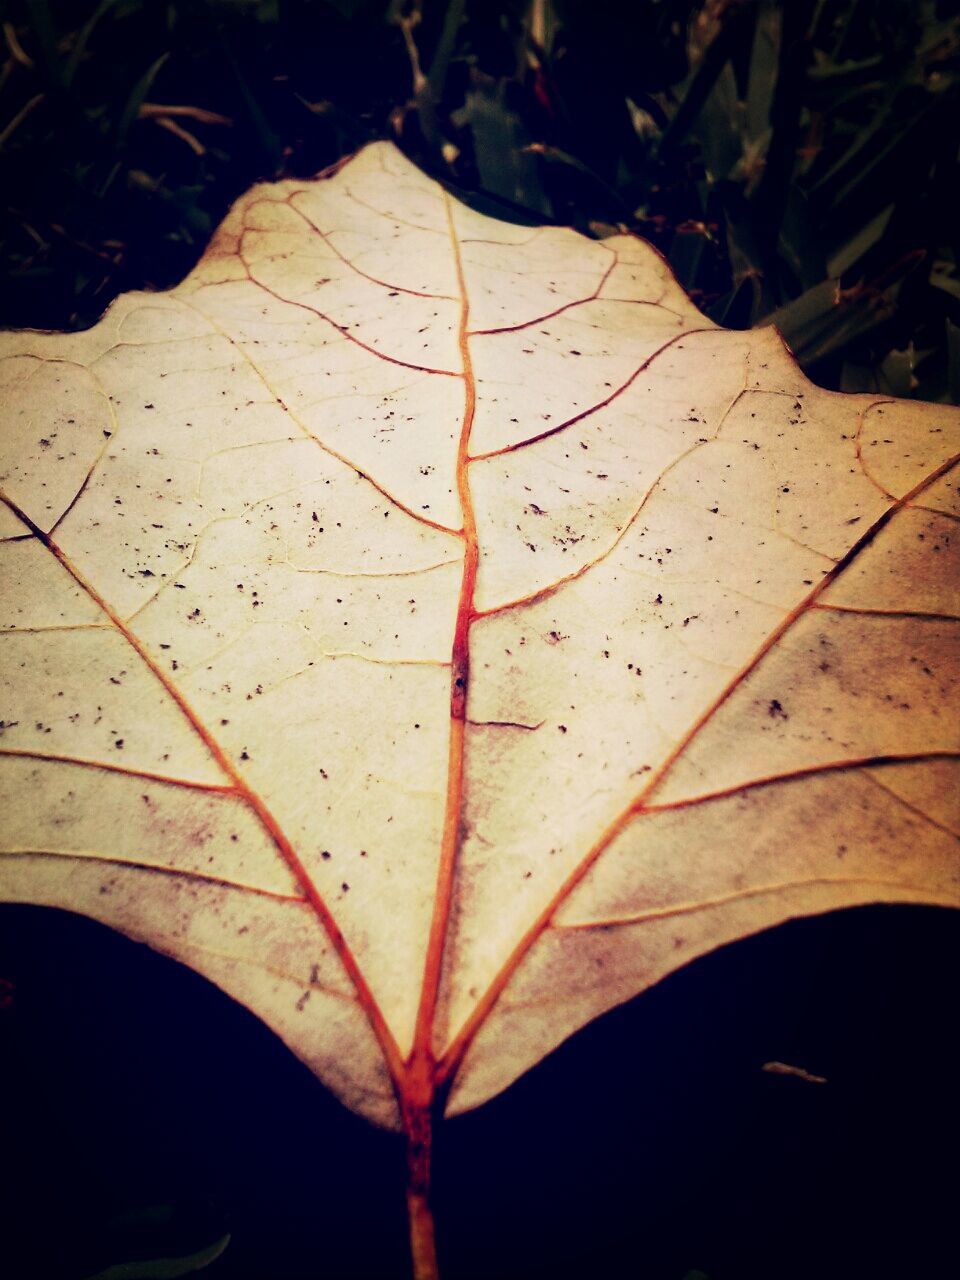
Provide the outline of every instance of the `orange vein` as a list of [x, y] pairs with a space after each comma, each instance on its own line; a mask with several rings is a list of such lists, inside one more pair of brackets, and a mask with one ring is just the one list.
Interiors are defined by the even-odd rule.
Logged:
[[[241, 355], [282, 410], [287, 413], [302, 434], [324, 452], [344, 465], [372, 487], [399, 510], [412, 519], [439, 532], [459, 536], [460, 532], [420, 514], [411, 509], [391, 493], [347, 456], [342, 454], [313, 433], [299, 415], [285, 402], [272, 382], [244, 346], [197, 303], [181, 296], [177, 300], [205, 319]], [[279, 443], [267, 440], [266, 444]], [[269, 499], [259, 499], [260, 503]]]
[[900, 499], [893, 503], [861, 536], [841, 559], [769, 635], [748, 663], [735, 675], [716, 699], [694, 722], [640, 792], [608, 825], [519, 940], [455, 1036], [438, 1064], [437, 1081], [443, 1087], [449, 1086], [474, 1038], [529, 950], [549, 926], [559, 908], [597, 860], [631, 821], [647, 809], [647, 801], [699, 733], [787, 631], [807, 612], [818, 597], [875, 537], [897, 512], [952, 469], [960, 459], [956, 454], [944, 462]]
[[826, 590], [873, 540], [877, 535], [908, 502], [953, 468], [960, 459], [960, 453], [948, 459], [901, 498], [893, 502], [854, 543], [850, 548], [767, 637], [750, 660], [733, 678], [709, 707], [700, 715], [660, 767], [651, 777], [643, 793], [645, 798], [657, 788], [695, 737], [729, 699], [742, 682], [753, 672], [766, 655], [798, 620], [807, 614]]
[[485, 990], [438, 1063], [437, 1082], [439, 1087], [444, 1088], [450, 1084], [474, 1038], [486, 1020], [523, 958], [546, 929], [559, 906], [601, 854], [634, 818], [635, 813], [632, 801], [604, 830], [575, 869], [518, 941], [509, 956]]
[[44, 762], [50, 762], [85, 768], [93, 768], [192, 790], [197, 790], [217, 794], [233, 795], [237, 792], [232, 784], [209, 783], [195, 780], [183, 779], [153, 771], [115, 763], [30, 749], [0, 747], [0, 757], [24, 758]]
[[445, 815], [432, 917], [428, 938], [412, 1056], [422, 1063], [433, 1062], [432, 1031], [440, 985], [443, 955], [452, 900], [454, 872], [460, 844], [464, 770], [465, 711], [469, 676], [469, 630], [473, 615], [478, 556], [477, 528], [468, 475], [468, 447], [476, 406], [476, 389], [468, 338], [469, 303], [460, 251], [448, 195], [443, 194], [461, 295], [461, 310], [458, 338], [462, 360], [465, 401], [456, 465], [457, 487], [463, 515], [464, 561], [452, 652], [450, 727]]
[[182, 951], [219, 959], [271, 974], [304, 990], [315, 991], [332, 999], [354, 1002], [355, 998], [350, 992], [330, 987], [318, 981], [295, 974], [275, 964], [270, 964], [259, 958], [241, 957], [230, 951], [194, 942], [187, 942], [182, 938], [178, 938], [176, 945], [178, 955]]
[[440, 229], [413, 222], [398, 215], [386, 212], [360, 197], [349, 186], [344, 185], [344, 194], [357, 204], [378, 216], [397, 225], [403, 225], [415, 230], [442, 236], [444, 232]]
[[937, 829], [954, 838], [960, 840], [960, 827], [953, 827], [935, 818], [917, 805], [911, 802], [880, 780], [875, 773], [865, 769], [862, 776], [906, 810]]
[[81, 850], [25, 849], [2, 850], [0, 856], [7, 857], [61, 859], [73, 859], [125, 869], [150, 872], [175, 878], [202, 882], [279, 901], [307, 905], [307, 899], [302, 896], [267, 889], [256, 885], [237, 882], [205, 872], [129, 859]]
[[570, 932], [621, 927], [695, 913], [753, 898], [782, 893], [797, 889], [839, 885], [884, 888], [931, 894], [929, 887], [888, 878], [866, 877], [837, 877], [821, 876], [792, 881], [775, 882], [730, 892], [701, 900], [680, 903], [621, 916], [592, 920], [574, 921], [569, 923], [555, 922], [551, 927], [566, 932]]
[[868, 415], [873, 410], [887, 404], [892, 404], [896, 402], [889, 398], [873, 399], [862, 411], [855, 436], [855, 453], [858, 466], [865, 477], [882, 495], [890, 499], [896, 497], [875, 478], [867, 465], [862, 452], [863, 443], [862, 436]]
[[960, 759], [960, 751], [943, 749], [920, 752], [888, 753], [817, 763], [763, 776], [677, 800], [651, 804], [637, 803], [633, 812], [650, 814], [676, 811], [735, 796], [768, 786], [795, 781], [815, 775], [857, 770], [909, 763], [920, 763], [939, 760]]
[[746, 392], [741, 390], [723, 413], [716, 429], [710, 437], [699, 440], [678, 454], [661, 472], [651, 484], [638, 505], [605, 549], [574, 570], [527, 594], [504, 603], [475, 611], [475, 617], [484, 618], [516, 608], [529, 605], [553, 595], [566, 585], [576, 580], [605, 561], [617, 548], [643, 512], [647, 504], [671, 472], [697, 451], [717, 440], [730, 415]]
[[[109, 626], [105, 623], [76, 623], [74, 624], [57, 624], [34, 626], [5, 626], [0, 629], [0, 638], [11, 636], [30, 635], [35, 635], [51, 633], [76, 632], [90, 630], [108, 630]], [[32, 539], [32, 535], [25, 535], [25, 539]]]
[[166, 691], [232, 784], [236, 793], [252, 810], [304, 891], [305, 896], [329, 938], [357, 992], [358, 1000], [367, 1015], [393, 1078], [397, 1079], [401, 1069], [401, 1056], [396, 1042], [348, 945], [333, 916], [295, 849], [261, 796], [253, 790], [178, 688], [153, 658], [139, 638], [71, 561], [50, 535], [46, 533], [6, 495], [0, 493], [0, 498], [51, 553], [111, 622]]
[[487, 237], [464, 237], [460, 239], [460, 244], [486, 244], [509, 248], [520, 248], [528, 246], [535, 239], [545, 231], [553, 228], [558, 224], [548, 224], [534, 228], [531, 235], [521, 240], [499, 240]]

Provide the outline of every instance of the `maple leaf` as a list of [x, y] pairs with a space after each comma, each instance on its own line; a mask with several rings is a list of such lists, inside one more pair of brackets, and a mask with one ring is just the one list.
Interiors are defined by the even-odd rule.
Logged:
[[0, 444], [2, 897], [89, 914], [191, 966], [256, 1012], [352, 1110], [408, 1134], [412, 1248], [418, 1277], [437, 1274], [428, 1198], [431, 1123], [487, 1101], [586, 1022], [704, 952], [790, 918], [871, 901], [959, 904], [956, 672], [959, 413], [939, 406], [823, 392], [804, 380], [775, 331], [722, 332], [695, 310], [649, 245], [625, 235], [595, 243], [565, 229], [509, 226], [462, 207], [386, 144], [374, 144], [328, 178], [256, 187], [234, 206], [197, 268], [171, 293], [123, 295], [88, 333], [16, 333], [0, 337], [5, 426]]

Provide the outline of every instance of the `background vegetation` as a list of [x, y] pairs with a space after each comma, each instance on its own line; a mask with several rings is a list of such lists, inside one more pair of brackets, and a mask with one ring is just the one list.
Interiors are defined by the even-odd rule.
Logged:
[[[947, 909], [876, 906], [799, 920], [711, 953], [589, 1025], [491, 1103], [440, 1128], [436, 1158], [437, 1221], [443, 1280], [944, 1280], [957, 1272], [956, 1155], [960, 1138], [955, 1040], [958, 913]], [[231, 1236], [223, 1255], [200, 1274], [210, 1280], [410, 1280], [403, 1195], [404, 1142], [347, 1112], [260, 1021], [192, 971], [88, 919], [43, 908], [0, 905], [0, 973], [8, 976], [7, 1004], [0, 998], [0, 1273], [11, 1280], [158, 1280], [193, 1271], [188, 1260]], [[823, 1085], [762, 1069], [769, 1061], [794, 1064], [826, 1079]]]
[[811, 376], [827, 386], [960, 401], [960, 223], [954, 209], [960, 135], [960, 0], [442, 0], [2, 0], [4, 58], [0, 71], [0, 324], [85, 327], [122, 289], [171, 286], [187, 271], [230, 202], [257, 177], [312, 174], [374, 137], [392, 137], [417, 163], [506, 216], [565, 222], [600, 236], [616, 226], [636, 230], [662, 249], [690, 294], [711, 317], [733, 328], [776, 320]]

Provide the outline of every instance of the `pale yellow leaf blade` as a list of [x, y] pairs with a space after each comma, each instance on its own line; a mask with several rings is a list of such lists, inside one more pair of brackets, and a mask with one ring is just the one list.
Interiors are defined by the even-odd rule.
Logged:
[[956, 409], [826, 393], [805, 380], [774, 330], [728, 334], [700, 315], [651, 248], [631, 236], [592, 242], [568, 230], [516, 228], [460, 206], [386, 144], [372, 145], [327, 179], [257, 186], [235, 204], [191, 276], [167, 295], [127, 294], [86, 334], [0, 334], [4, 424], [0, 437], [0, 895], [86, 913], [190, 965], [250, 1007], [349, 1105], [377, 1123], [413, 1127], [446, 1087], [453, 1112], [480, 1105], [592, 1018], [708, 950], [796, 916], [881, 900], [958, 905], [957, 488], [960, 418]]

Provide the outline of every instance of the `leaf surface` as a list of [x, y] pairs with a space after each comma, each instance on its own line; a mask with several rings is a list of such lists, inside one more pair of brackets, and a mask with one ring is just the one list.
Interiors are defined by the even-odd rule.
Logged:
[[774, 330], [723, 332], [698, 313], [649, 246], [626, 235], [595, 243], [567, 230], [509, 226], [460, 206], [386, 144], [372, 145], [329, 178], [256, 187], [234, 206], [196, 270], [169, 294], [125, 294], [88, 333], [1, 335], [0, 570], [2, 897], [84, 912], [187, 963], [257, 1012], [352, 1109], [388, 1127], [440, 1090], [452, 1112], [480, 1105], [589, 1020], [705, 951], [792, 917], [872, 901], [959, 904], [956, 676], [959, 413], [938, 406], [828, 393], [805, 381]]

